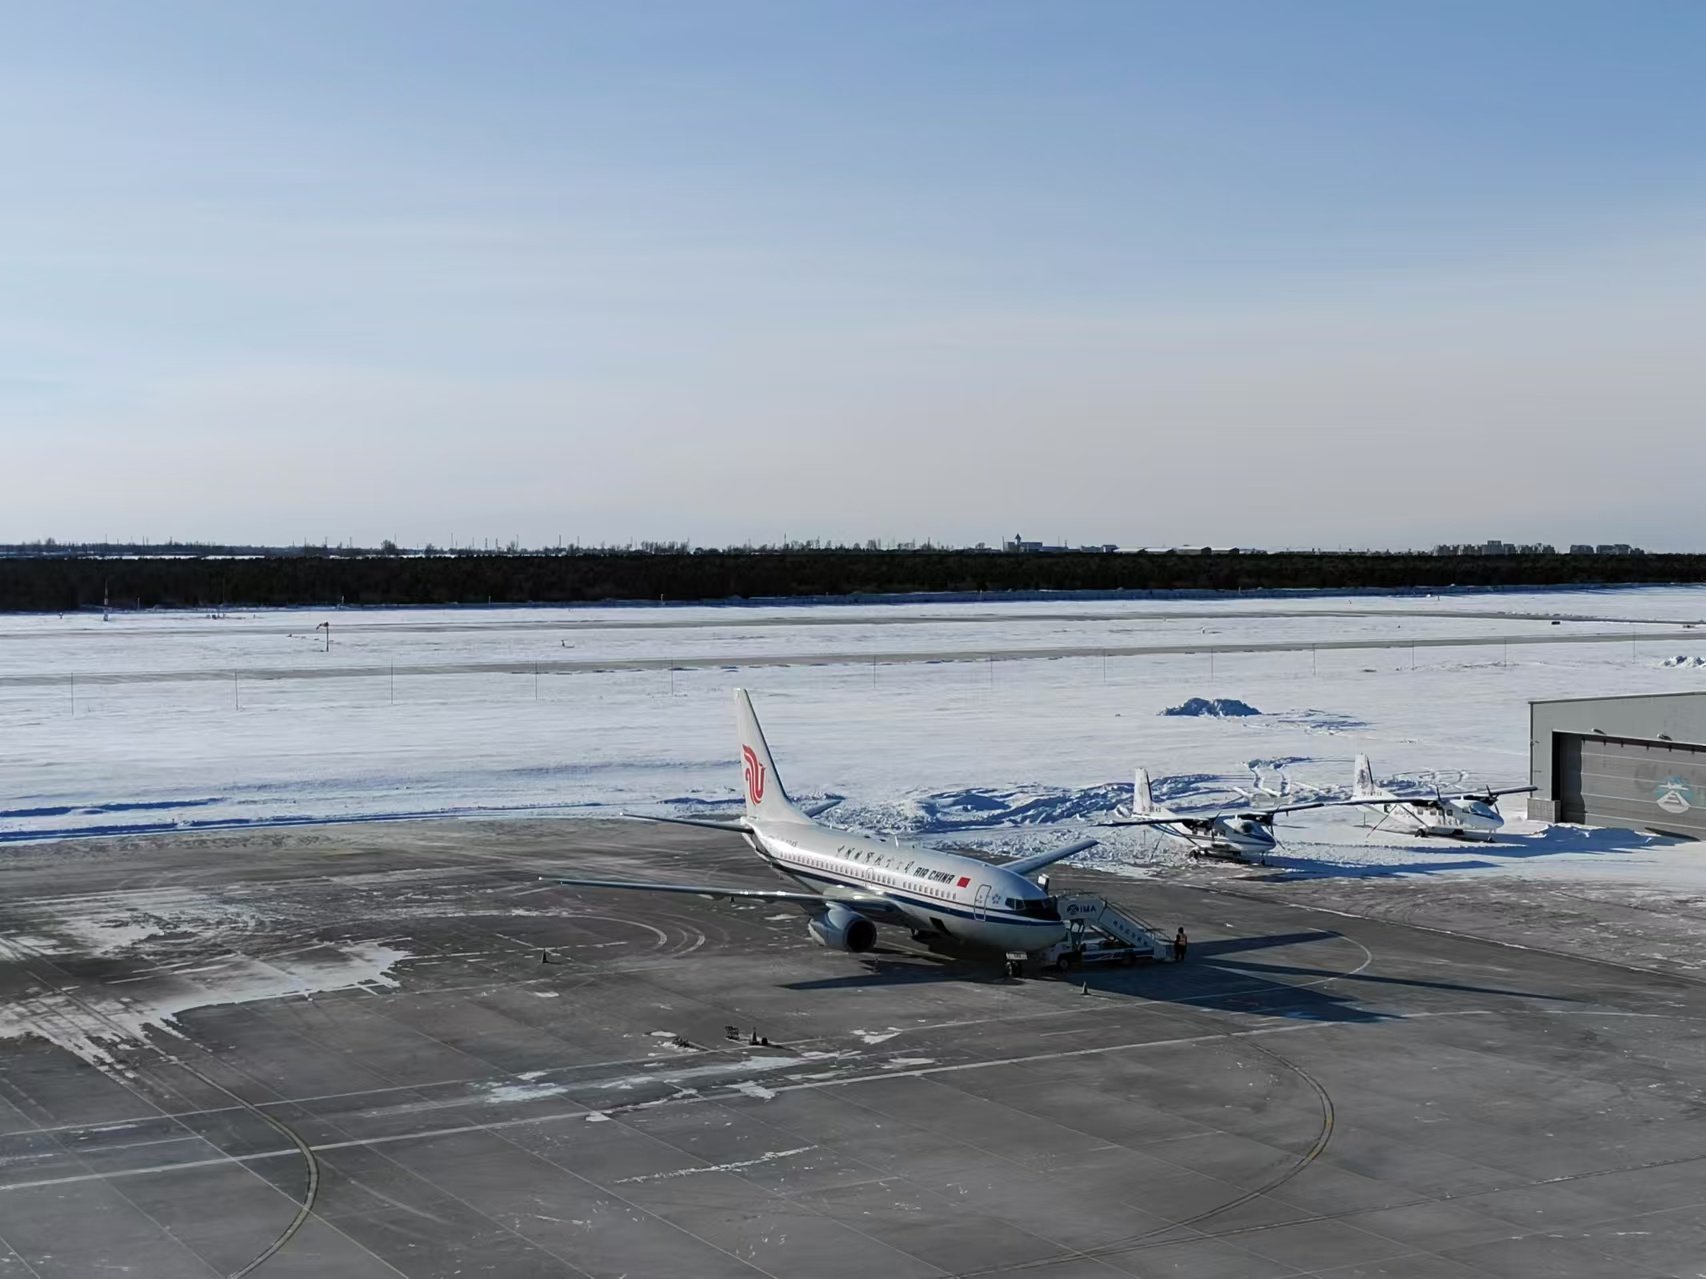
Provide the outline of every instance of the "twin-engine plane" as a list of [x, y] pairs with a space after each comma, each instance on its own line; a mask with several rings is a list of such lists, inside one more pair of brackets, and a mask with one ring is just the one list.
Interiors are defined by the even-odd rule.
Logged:
[[1404, 833], [1452, 838], [1490, 840], [1502, 828], [1503, 818], [1497, 807], [1499, 796], [1532, 792], [1538, 788], [1529, 786], [1463, 791], [1446, 794], [1438, 792], [1428, 796], [1399, 796], [1375, 782], [1368, 756], [1359, 754], [1356, 758], [1350, 802], [1362, 807], [1383, 809], [1383, 815], [1373, 828], [1378, 830], [1389, 822]]
[[1136, 772], [1131, 809], [1102, 824], [1109, 826], [1148, 826], [1184, 845], [1191, 855], [1235, 861], [1252, 859], [1262, 864], [1277, 845], [1274, 827], [1276, 818], [1286, 813], [1330, 807], [1353, 807], [1382, 810], [1372, 830], [1389, 827], [1405, 834], [1466, 839], [1491, 839], [1504, 824], [1497, 806], [1500, 796], [1532, 792], [1536, 787], [1485, 788], [1420, 796], [1398, 795], [1374, 781], [1368, 757], [1358, 754], [1349, 797], [1319, 798], [1289, 804], [1273, 791], [1257, 792], [1283, 802], [1266, 805], [1222, 806], [1213, 809], [1177, 810], [1154, 804], [1148, 772], [1140, 767]]
[[1104, 824], [1111, 826], [1147, 826], [1186, 845], [1191, 855], [1231, 860], [1256, 859], [1260, 864], [1277, 845], [1273, 827], [1277, 816], [1292, 812], [1346, 804], [1353, 801], [1330, 799], [1247, 807], [1236, 811], [1224, 806], [1213, 810], [1179, 811], [1155, 805], [1147, 769], [1136, 769], [1131, 810]]

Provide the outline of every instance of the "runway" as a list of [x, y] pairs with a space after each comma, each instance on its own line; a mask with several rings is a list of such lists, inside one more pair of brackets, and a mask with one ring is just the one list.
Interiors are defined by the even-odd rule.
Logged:
[[1063, 871], [1059, 883], [1105, 893], [1194, 940], [1186, 963], [1010, 981], [988, 959], [928, 955], [894, 932], [868, 957], [820, 950], [791, 910], [563, 889], [542, 879], [558, 872], [765, 884], [767, 874], [738, 843], [707, 832], [563, 820], [395, 824], [62, 844], [14, 850], [0, 868], [0, 981], [10, 1038], [0, 1038], [0, 1268], [34, 1276], [393, 1276], [1245, 1276], [1693, 1275], [1706, 1251], [1706, 1151], [1699, 1115], [1706, 985], [1585, 957], [1509, 946], [1397, 923], [1314, 908], [1318, 884], [1250, 882], [1237, 893]]
[[1341, 651], [1503, 647], [1701, 641], [1703, 632], [1692, 630], [1592, 631], [1440, 636], [1372, 636], [1332, 639], [1033, 646], [973, 646], [912, 651], [850, 650], [770, 654], [735, 648], [721, 653], [655, 657], [342, 664], [334, 665], [112, 670], [85, 673], [62, 671], [0, 676], [0, 688], [131, 685], [180, 682], [237, 683], [469, 675], [564, 675], [635, 671], [737, 670], [784, 667], [881, 666], [1254, 653], [1300, 653]]
[[[632, 631], [946, 625], [987, 625], [994, 622], [1047, 623], [1134, 623], [1187, 620], [1361, 618], [1557, 622], [1678, 628], [1706, 624], [1706, 618], [1496, 609], [1454, 609], [1406, 606], [1377, 608], [1336, 605], [1323, 607], [1197, 608], [1158, 608], [1082, 610], [984, 608], [972, 596], [957, 601], [956, 611], [916, 612], [895, 608], [892, 596], [884, 603], [814, 599], [807, 601], [772, 600], [757, 604], [622, 607], [598, 606], [600, 616], [580, 616], [580, 606], [538, 606], [538, 611], [553, 615], [495, 620], [480, 617], [477, 605], [470, 621], [374, 619], [332, 608], [340, 634], [478, 634], [498, 631], [527, 632]], [[316, 610], [301, 607], [277, 623], [223, 622], [221, 634], [242, 636], [286, 636], [301, 633], [303, 616]], [[0, 642], [65, 638], [39, 628], [11, 629], [0, 623]], [[151, 624], [147, 633], [154, 637], [195, 637], [206, 633], [204, 628]], [[83, 639], [114, 638], [98, 631], [77, 633]]]

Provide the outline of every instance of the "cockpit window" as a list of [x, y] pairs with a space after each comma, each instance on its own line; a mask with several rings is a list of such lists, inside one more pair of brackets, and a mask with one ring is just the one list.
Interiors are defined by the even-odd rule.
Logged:
[[1060, 919], [1057, 901], [1052, 897], [1037, 899], [1006, 899], [1007, 908], [1015, 913], [1033, 918], [1056, 920]]

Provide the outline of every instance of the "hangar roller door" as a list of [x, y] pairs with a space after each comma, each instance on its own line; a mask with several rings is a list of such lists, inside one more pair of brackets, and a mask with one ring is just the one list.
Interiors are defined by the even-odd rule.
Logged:
[[1662, 831], [1706, 839], [1706, 747], [1592, 735], [1556, 734], [1554, 771], [1561, 821], [1611, 827]]

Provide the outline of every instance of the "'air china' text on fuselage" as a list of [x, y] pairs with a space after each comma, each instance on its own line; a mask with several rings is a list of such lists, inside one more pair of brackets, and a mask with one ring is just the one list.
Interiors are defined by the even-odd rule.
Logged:
[[953, 935], [1004, 951], [1041, 951], [1064, 939], [1067, 931], [1054, 898], [1034, 882], [979, 859], [912, 847], [901, 847], [823, 827], [803, 827], [796, 833], [753, 832], [747, 836], [755, 849], [780, 872], [832, 899], [838, 890], [879, 893], [887, 897], [913, 921], [919, 931]]

